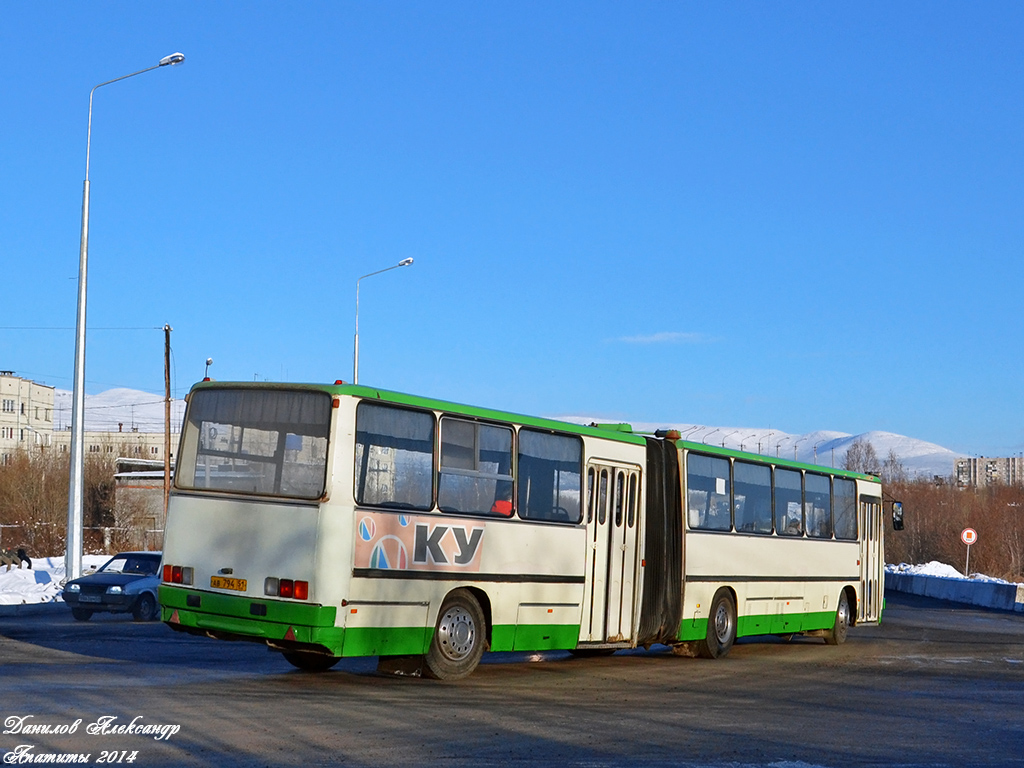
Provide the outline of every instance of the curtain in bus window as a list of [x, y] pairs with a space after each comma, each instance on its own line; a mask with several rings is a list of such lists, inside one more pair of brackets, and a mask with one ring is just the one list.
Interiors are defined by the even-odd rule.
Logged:
[[834, 502], [834, 521], [835, 535], [837, 539], [854, 540], [858, 539], [857, 525], [855, 484], [853, 480], [841, 478], [835, 478], [833, 482]]
[[817, 538], [832, 538], [831, 502], [830, 477], [811, 473], [807, 473], [805, 477], [805, 523], [808, 535]]
[[189, 411], [189, 421], [196, 422], [204, 421], [266, 428], [271, 425], [286, 425], [293, 433], [327, 438], [329, 433], [331, 405], [331, 397], [325, 393], [285, 391], [273, 389], [248, 389], [244, 390], [199, 390], [192, 395]]
[[799, 536], [803, 534], [802, 491], [801, 473], [797, 471], [776, 468], [774, 472], [775, 504], [775, 528], [777, 534], [782, 535]]
[[363, 401], [357, 407], [356, 420], [355, 471], [355, 497], [357, 504], [404, 509], [430, 510], [433, 498], [433, 471], [434, 417], [432, 413], [372, 403]]
[[323, 495], [326, 473], [327, 440], [331, 416], [331, 396], [323, 392], [255, 388], [197, 390], [191, 397], [179, 457], [179, 465], [175, 480], [177, 487], [186, 488], [312, 499]]
[[445, 512], [511, 515], [513, 482], [511, 471], [512, 449], [512, 432], [511, 428], [466, 421], [445, 416], [441, 421], [441, 454], [438, 493], [438, 507]]
[[734, 474], [734, 515], [736, 531], [743, 532], [770, 534], [772, 529], [771, 469], [767, 466], [736, 461], [733, 468]]
[[687, 470], [687, 494], [688, 522], [691, 528], [699, 529], [727, 531], [731, 529], [729, 474], [729, 461], [725, 459], [698, 454], [689, 453], [686, 460]]
[[582, 448], [580, 438], [521, 429], [519, 433], [518, 472], [518, 514], [525, 519], [578, 523], [581, 518], [580, 494], [582, 470]]

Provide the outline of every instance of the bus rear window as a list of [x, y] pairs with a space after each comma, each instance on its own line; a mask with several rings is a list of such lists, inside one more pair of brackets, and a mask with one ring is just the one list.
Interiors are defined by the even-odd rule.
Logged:
[[322, 496], [325, 487], [327, 447], [331, 413], [331, 397], [326, 393], [318, 392], [257, 389], [210, 389], [193, 391], [187, 413], [175, 481], [176, 488], [219, 491], [291, 498], [315, 499]]

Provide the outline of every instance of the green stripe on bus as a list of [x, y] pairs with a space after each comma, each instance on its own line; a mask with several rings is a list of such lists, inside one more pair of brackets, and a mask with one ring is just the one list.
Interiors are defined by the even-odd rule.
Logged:
[[431, 633], [426, 627], [355, 627], [345, 630], [341, 655], [349, 657], [392, 655], [420, 655], [427, 651]]
[[578, 625], [520, 625], [515, 628], [515, 636], [513, 650], [518, 651], [566, 650], [575, 648], [578, 643], [580, 629]]
[[[758, 636], [774, 634], [792, 634], [800, 632], [829, 629], [834, 625], [835, 612], [819, 612], [740, 616], [737, 620], [737, 637]], [[679, 640], [684, 642], [704, 639], [707, 635], [707, 617], [682, 622], [679, 633]]]

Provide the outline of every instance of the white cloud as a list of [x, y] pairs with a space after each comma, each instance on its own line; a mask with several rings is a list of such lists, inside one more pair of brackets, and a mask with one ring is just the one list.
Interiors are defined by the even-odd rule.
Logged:
[[618, 337], [613, 341], [635, 344], [669, 344], [692, 343], [701, 343], [711, 340], [702, 334], [691, 332], [659, 332], [653, 334]]

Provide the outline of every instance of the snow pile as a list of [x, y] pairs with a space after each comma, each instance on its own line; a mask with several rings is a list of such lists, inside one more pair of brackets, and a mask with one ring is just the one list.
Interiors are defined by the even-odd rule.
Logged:
[[[32, 558], [33, 569], [29, 569], [23, 565], [20, 569], [13, 566], [8, 570], [6, 566], [0, 567], [0, 605], [36, 604], [59, 601], [66, 571], [64, 557]], [[83, 560], [83, 573], [89, 573], [97, 569], [110, 558], [106, 555], [84, 555]]]
[[[896, 565], [886, 565], [886, 571], [892, 573], [929, 576], [964, 580], [968, 580], [961, 571], [954, 567], [937, 561], [932, 561], [922, 565], [910, 565], [903, 563]], [[1005, 580], [991, 577], [981, 574], [973, 573], [969, 580], [974, 581], [1008, 584]]]

